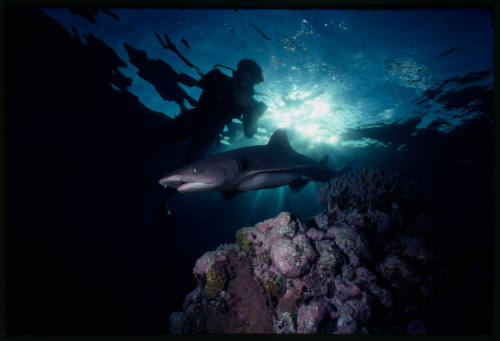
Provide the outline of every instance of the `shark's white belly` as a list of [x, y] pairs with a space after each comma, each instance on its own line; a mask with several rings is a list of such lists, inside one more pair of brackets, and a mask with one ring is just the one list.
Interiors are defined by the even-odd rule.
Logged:
[[288, 185], [293, 182], [301, 178], [300, 174], [288, 173], [263, 173], [247, 179], [240, 183], [237, 187], [239, 191], [249, 191], [265, 188], [280, 187], [278, 186]]

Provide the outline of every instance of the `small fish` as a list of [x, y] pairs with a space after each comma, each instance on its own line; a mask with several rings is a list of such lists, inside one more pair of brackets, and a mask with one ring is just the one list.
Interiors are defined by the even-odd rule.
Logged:
[[190, 51], [190, 47], [186, 40], [183, 38], [182, 37], [181, 42], [184, 46], [185, 45]]
[[461, 49], [457, 47], [455, 47], [444, 51], [439, 54], [440, 57], [450, 54], [452, 54], [452, 53], [457, 51]]
[[261, 36], [265, 39], [269, 41], [272, 39], [270, 38], [266, 35], [254, 24], [249, 19], [248, 21], [257, 32], [260, 33]]

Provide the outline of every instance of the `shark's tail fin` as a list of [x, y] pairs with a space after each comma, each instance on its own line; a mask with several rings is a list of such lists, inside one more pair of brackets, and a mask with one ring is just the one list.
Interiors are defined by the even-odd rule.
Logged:
[[327, 161], [328, 161], [329, 155], [327, 154], [325, 154], [320, 161], [320, 163], [322, 163], [326, 165]]
[[355, 164], [355, 160], [352, 160], [345, 166], [337, 172], [337, 176], [341, 176], [352, 171], [353, 169], [353, 165]]

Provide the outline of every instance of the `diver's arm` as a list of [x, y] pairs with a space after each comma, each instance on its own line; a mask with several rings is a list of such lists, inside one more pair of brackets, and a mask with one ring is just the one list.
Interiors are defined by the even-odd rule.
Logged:
[[263, 114], [268, 107], [262, 102], [254, 101], [254, 104], [251, 110], [247, 113], [243, 114], [243, 127], [244, 133], [247, 138], [251, 138], [256, 133], [257, 129], [257, 123], [259, 119]]

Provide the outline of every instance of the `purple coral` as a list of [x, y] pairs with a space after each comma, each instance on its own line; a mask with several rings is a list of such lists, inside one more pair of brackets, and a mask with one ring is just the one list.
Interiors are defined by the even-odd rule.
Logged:
[[436, 257], [425, 237], [433, 223], [426, 209], [423, 191], [415, 184], [397, 175], [377, 170], [365, 170], [332, 180], [320, 190], [320, 199], [326, 206], [326, 210], [304, 224], [300, 218], [286, 212], [251, 227], [240, 229], [236, 237], [237, 244], [226, 245], [204, 255], [197, 261], [193, 272], [198, 282], [197, 288], [186, 297], [182, 312], [170, 315], [171, 333], [322, 333], [345, 334], [377, 332], [418, 334], [428, 332], [433, 313], [432, 309], [441, 278], [436, 272]]
[[277, 239], [271, 248], [270, 252], [273, 263], [280, 273], [286, 277], [291, 278], [299, 277], [309, 270], [312, 262], [316, 256], [316, 254], [308, 238], [304, 235], [300, 234], [291, 240], [283, 238], [281, 239]]
[[297, 313], [297, 333], [305, 333], [309, 334], [313, 333], [317, 333], [320, 325], [327, 312], [327, 307], [325, 303], [321, 301], [314, 301], [308, 304], [300, 306]]

